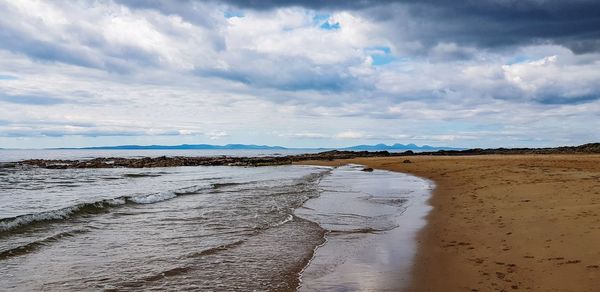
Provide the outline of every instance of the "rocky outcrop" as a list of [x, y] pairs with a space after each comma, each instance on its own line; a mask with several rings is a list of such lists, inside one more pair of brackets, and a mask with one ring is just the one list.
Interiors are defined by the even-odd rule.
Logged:
[[39, 159], [25, 160], [18, 163], [22, 164], [51, 169], [84, 168], [115, 168], [119, 167], [134, 168], [166, 167], [187, 166], [257, 166], [284, 165], [299, 161], [314, 160], [324, 160], [347, 159], [362, 157], [375, 157], [390, 156], [390, 153], [386, 151], [373, 152], [363, 151], [359, 152], [349, 151], [330, 151], [313, 154], [307, 154], [284, 156], [248, 157], [214, 156], [216, 157], [185, 157], [181, 156], [167, 157], [122, 158], [113, 157], [105, 158], [98, 158], [86, 160], [51, 160]]
[[429, 152], [415, 153], [415, 155], [447, 155], [451, 156], [462, 155], [470, 155], [511, 154], [600, 154], [600, 143], [591, 143], [578, 146], [567, 146], [548, 148], [500, 148], [484, 149], [478, 148], [456, 151], [458, 150], [442, 150], [434, 152]]
[[[130, 158], [98, 158], [87, 160], [48, 160], [40, 159], [24, 160], [16, 164], [28, 165], [51, 169], [82, 168], [113, 168], [117, 167], [136, 168], [161, 167], [192, 166], [257, 166], [284, 165], [307, 160], [324, 160], [349, 159], [363, 157], [416, 156], [430, 155], [435, 156], [453, 156], [505, 154], [600, 154], [600, 143], [591, 143], [578, 146], [570, 146], [551, 148], [506, 148], [484, 149], [479, 148], [464, 150], [441, 150], [433, 152], [414, 152], [409, 150], [401, 153], [391, 153], [387, 151], [341, 151], [335, 150], [317, 153], [283, 156], [249, 157], [216, 156], [212, 157], [186, 157], [180, 156], [168, 157], [164, 156], [158, 157]], [[11, 167], [15, 164], [7, 164], [1, 167]], [[407, 158], [403, 163], [412, 163]]]
[[0, 169], [3, 168], [12, 168], [16, 167], [17, 163], [11, 162], [0, 162]]

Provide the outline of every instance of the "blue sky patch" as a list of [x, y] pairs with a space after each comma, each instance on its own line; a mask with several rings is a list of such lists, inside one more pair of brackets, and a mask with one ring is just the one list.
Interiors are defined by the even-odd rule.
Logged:
[[391, 53], [391, 49], [388, 47], [383, 46], [379, 46], [377, 47], [373, 47], [366, 50], [369, 54], [372, 59], [372, 65], [377, 66], [388, 64], [396, 60], [396, 57]]
[[0, 75], [0, 80], [17, 80], [18, 78], [14, 76], [6, 75]]
[[331, 16], [331, 14], [327, 13], [318, 13], [320, 14], [316, 14], [313, 18], [313, 22], [318, 24], [320, 23], [327, 22]]
[[341, 26], [339, 22], [332, 22], [330, 21], [331, 17], [331, 14], [327, 13], [320, 13], [313, 16], [313, 24], [318, 25], [321, 29], [328, 30], [337, 30], [341, 28]]
[[388, 64], [394, 61], [396, 59], [391, 55], [387, 54], [383, 55], [379, 55], [375, 54], [376, 55], [371, 55], [372, 61], [372, 65], [377, 66]]
[[520, 56], [516, 56], [512, 58], [508, 59], [509, 60], [505, 63], [508, 65], [510, 65], [527, 62], [533, 60], [527, 56], [521, 55]]
[[224, 17], [230, 19], [228, 18], [239, 17], [244, 17], [244, 12], [240, 10], [230, 10], [232, 11], [227, 11], [224, 13]]
[[319, 27], [326, 30], [337, 30], [341, 28], [339, 22], [334, 23], [326, 22]]
[[383, 46], [375, 46], [377, 47], [373, 47], [367, 48], [367, 50], [376, 52], [378, 51], [385, 54], [391, 54], [391, 49], [389, 47]]

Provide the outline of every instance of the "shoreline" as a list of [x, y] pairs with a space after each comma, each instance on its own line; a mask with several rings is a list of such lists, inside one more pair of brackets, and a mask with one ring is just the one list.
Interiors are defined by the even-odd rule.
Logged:
[[[317, 223], [325, 230], [325, 242], [316, 248], [314, 255], [300, 275], [301, 284], [297, 291], [399, 291], [408, 284], [412, 263], [416, 254], [416, 237], [419, 231], [426, 223], [424, 217], [430, 209], [426, 202], [430, 197], [433, 182], [407, 174], [382, 170], [364, 173], [362, 165], [345, 165], [335, 169], [320, 182], [321, 191], [319, 196], [308, 200], [302, 207], [295, 210], [295, 216]], [[401, 271], [402, 281], [398, 281], [398, 271]]]
[[[428, 203], [434, 208], [426, 217], [427, 225], [419, 232], [417, 256], [413, 267], [411, 285], [406, 291], [591, 291], [600, 287], [600, 251], [596, 246], [600, 238], [600, 155], [565, 155], [496, 155], [474, 156], [420, 156], [377, 158], [363, 158], [329, 161], [303, 161], [302, 164], [335, 166], [350, 163], [362, 164], [374, 168], [408, 173], [434, 181], [436, 186]], [[413, 163], [402, 163], [407, 158]]]
[[[331, 156], [317, 155], [318, 160], [292, 160], [291, 164], [334, 166], [349, 164], [359, 164], [372, 168], [406, 173], [433, 181], [436, 187], [428, 202], [433, 208], [426, 218], [427, 224], [419, 233], [417, 255], [412, 270], [411, 284], [407, 291], [510, 291], [517, 290], [540, 291], [591, 291], [600, 286], [600, 251], [596, 246], [600, 239], [600, 154], [568, 154], [436, 156], [416, 155], [357, 157], [355, 153], [339, 155]], [[147, 160], [143, 158], [134, 161], [166, 162], [165, 158]], [[187, 161], [177, 157], [175, 161]], [[214, 159], [230, 159], [225, 156]]]
[[116, 168], [120, 167], [133, 168], [142, 168], [188, 166], [262, 166], [287, 165], [305, 161], [320, 160], [331, 161], [341, 159], [350, 159], [370, 157], [386, 157], [435, 156], [439, 157], [448, 156], [459, 157], [504, 155], [502, 156], [519, 155], [575, 155], [600, 154], [600, 143], [589, 143], [577, 146], [565, 146], [549, 148], [504, 148], [482, 149], [478, 148], [462, 150], [446, 150], [415, 152], [408, 150], [401, 152], [391, 152], [384, 150], [359, 151], [333, 150], [315, 153], [307, 153], [291, 155], [253, 156], [229, 156], [225, 155], [211, 156], [157, 156], [135, 157], [97, 157], [86, 159], [29, 159], [11, 162], [0, 162], [0, 167], [33, 166], [50, 169], [85, 168]]

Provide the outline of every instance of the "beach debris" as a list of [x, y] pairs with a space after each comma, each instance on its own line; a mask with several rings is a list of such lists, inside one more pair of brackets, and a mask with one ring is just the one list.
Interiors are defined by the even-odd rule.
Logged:
[[412, 161], [410, 160], [406, 159], [402, 162], [405, 163], [412, 163]]
[[373, 172], [373, 168], [363, 168], [362, 171], [367, 172]]

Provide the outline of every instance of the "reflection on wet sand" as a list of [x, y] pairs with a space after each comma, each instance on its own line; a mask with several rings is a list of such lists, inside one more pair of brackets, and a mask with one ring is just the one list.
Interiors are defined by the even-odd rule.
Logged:
[[359, 171], [363, 168], [354, 164], [335, 169], [331, 174], [320, 181], [322, 192], [319, 197], [311, 199], [305, 203], [303, 208], [296, 210], [296, 215], [318, 223], [327, 231], [326, 242], [316, 250], [314, 257], [302, 273], [300, 291], [340, 290], [367, 291], [399, 290], [408, 282], [411, 264], [416, 251], [415, 235], [425, 224], [424, 217], [430, 209], [426, 203], [433, 185], [430, 181], [404, 174], [377, 170], [370, 173]]

